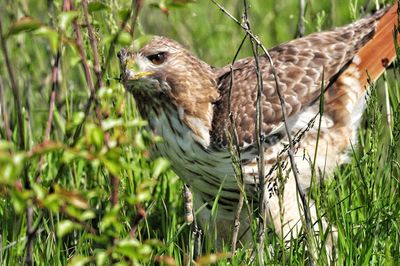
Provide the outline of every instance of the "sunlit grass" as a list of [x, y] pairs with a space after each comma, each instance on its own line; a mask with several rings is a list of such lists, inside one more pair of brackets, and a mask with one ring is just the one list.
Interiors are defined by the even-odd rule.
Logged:
[[[166, 263], [187, 264], [189, 251], [194, 246], [190, 228], [183, 220], [182, 182], [169, 168], [163, 159], [149, 158], [148, 149], [157, 138], [146, 131], [136, 111], [133, 98], [126, 92], [118, 81], [119, 67], [115, 54], [111, 57], [110, 65], [104, 72], [105, 87], [98, 92], [99, 108], [103, 118], [100, 126], [93, 107], [77, 140], [73, 145], [73, 134], [83, 118], [83, 111], [90, 95], [78, 51], [72, 41], [75, 37], [71, 20], [62, 27], [62, 1], [32, 1], [18, 0], [1, 3], [0, 12], [4, 34], [23, 16], [29, 16], [52, 29], [54, 33], [23, 31], [7, 37], [8, 48], [20, 93], [23, 117], [23, 132], [26, 145], [25, 151], [18, 149], [18, 132], [16, 107], [2, 52], [0, 56], [0, 73], [4, 86], [6, 108], [12, 127], [12, 144], [6, 142], [4, 121], [0, 118], [0, 265], [23, 265], [27, 253], [26, 212], [28, 206], [33, 206], [33, 226], [36, 230], [34, 238], [33, 259], [37, 265], [64, 265], [82, 262], [104, 265], [118, 262], [122, 265]], [[320, 211], [338, 230], [339, 236], [337, 247], [338, 265], [398, 265], [400, 258], [400, 183], [400, 89], [393, 69], [388, 71], [387, 81], [380, 80], [371, 92], [371, 97], [359, 134], [359, 142], [355, 143], [350, 162], [338, 168], [329, 181], [315, 186], [310, 192]], [[185, 4], [178, 8], [171, 7], [168, 16], [152, 5], [163, 1], [145, 1], [136, 34], [159, 34], [178, 40], [209, 64], [218, 67], [228, 64], [232, 59], [244, 35], [241, 29], [235, 25], [217, 8], [208, 1]], [[258, 35], [267, 47], [292, 39], [295, 33], [298, 11], [297, 1], [276, 1], [252, 0], [250, 12], [253, 31]], [[307, 8], [305, 22], [307, 33], [344, 24], [360, 16], [359, 8], [365, 1], [311, 1]], [[101, 62], [105, 61], [113, 34], [117, 33], [122, 21], [120, 11], [130, 8], [131, 1], [103, 1], [109, 7], [93, 12], [93, 22], [98, 40]], [[266, 245], [265, 260], [270, 265], [305, 265], [308, 259], [304, 244], [300, 239], [293, 240], [289, 248], [271, 232]], [[50, 41], [57, 42], [61, 50], [60, 77], [50, 138], [51, 142], [39, 148], [44, 139], [52, 81], [52, 68], [56, 52]], [[230, 261], [220, 253], [218, 264], [241, 265], [255, 263], [249, 248], [240, 248]], [[93, 57], [80, 3], [75, 3], [83, 33], [84, 47], [89, 66], [93, 66]], [[220, 1], [236, 18], [241, 16], [242, 0]], [[215, 253], [215, 238], [204, 233], [204, 262], [211, 258], [206, 255]], [[118, 205], [111, 204], [112, 176], [118, 176]], [[385, 81], [388, 85], [391, 110], [391, 123], [387, 123], [384, 90]], [[241, 52], [240, 57], [252, 55], [248, 44]], [[122, 38], [116, 45], [116, 51], [127, 44]], [[146, 215], [135, 224], [142, 207]], [[31, 180], [31, 188], [25, 188], [25, 179]], [[229, 242], [224, 248], [223, 253], [230, 252]], [[135, 230], [135, 238], [130, 238], [133, 226]], [[327, 262], [321, 255], [321, 266]], [[39, 167], [41, 155], [45, 162]], [[62, 31], [62, 36], [53, 35]], [[319, 249], [323, 253], [323, 244]]]

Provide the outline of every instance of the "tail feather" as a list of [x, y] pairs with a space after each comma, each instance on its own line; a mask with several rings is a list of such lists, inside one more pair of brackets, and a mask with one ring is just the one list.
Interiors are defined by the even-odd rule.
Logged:
[[[376, 81], [385, 70], [386, 67], [393, 62], [396, 57], [396, 49], [395, 49], [393, 33], [398, 27], [398, 1], [378, 20], [375, 31], [374, 37], [369, 41], [358, 51], [353, 60], [353, 64], [355, 64], [359, 71], [360, 75], [359, 79], [362, 87], [368, 86], [368, 80]], [[397, 42], [400, 42], [400, 37], [397, 33]]]

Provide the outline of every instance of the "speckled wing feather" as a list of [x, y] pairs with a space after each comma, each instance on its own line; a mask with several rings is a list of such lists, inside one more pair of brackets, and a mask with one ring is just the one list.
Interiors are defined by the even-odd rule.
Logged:
[[[344, 71], [358, 51], [369, 41], [374, 37], [377, 23], [388, 9], [384, 9], [369, 17], [360, 20], [353, 24], [330, 31], [317, 33], [285, 43], [273, 48], [269, 52], [275, 65], [281, 92], [285, 94], [287, 116], [294, 122], [303, 109], [320, 98], [322, 79], [324, 75], [324, 85], [333, 84], [338, 76]], [[246, 58], [236, 62], [233, 66], [233, 84], [231, 94], [231, 110], [233, 114], [241, 147], [255, 142], [255, 122], [256, 112], [255, 103], [257, 88], [257, 80], [255, 70], [255, 58]], [[266, 142], [272, 133], [279, 139], [284, 136], [283, 131], [278, 134], [283, 118], [280, 104], [276, 91], [274, 77], [269, 63], [264, 55], [259, 60], [262, 71], [264, 95], [262, 100], [263, 104], [263, 124], [262, 129]], [[230, 124], [228, 107], [229, 97], [228, 93], [231, 81], [230, 65], [216, 71], [219, 78], [220, 99], [214, 104], [214, 114], [211, 133], [212, 144], [217, 147], [226, 145], [225, 131]]]

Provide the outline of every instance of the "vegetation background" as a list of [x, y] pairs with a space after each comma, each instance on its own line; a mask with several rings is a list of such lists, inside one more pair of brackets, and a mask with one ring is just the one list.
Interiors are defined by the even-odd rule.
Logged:
[[[166, 0], [131, 1], [127, 0], [91, 1], [0, 0], [1, 51], [0, 58], [0, 265], [7, 265], [95, 265], [138, 265], [143, 264], [190, 265], [194, 246], [190, 228], [183, 220], [182, 182], [169, 169], [169, 162], [162, 158], [150, 158], [148, 151], [150, 144], [160, 140], [146, 131], [145, 123], [137, 114], [134, 101], [119, 82], [119, 68], [116, 51], [143, 35], [154, 34], [167, 36], [180, 42], [209, 64], [219, 67], [231, 62], [244, 36], [243, 30], [235, 24], [210, 1]], [[371, 89], [371, 98], [359, 136], [359, 142], [352, 151], [352, 159], [348, 164], [338, 168], [331, 180], [309, 191], [323, 213], [338, 229], [337, 257], [339, 265], [399, 265], [400, 261], [400, 107], [399, 72], [395, 66]], [[299, 1], [249, 0], [251, 28], [268, 48], [294, 38], [299, 18]], [[304, 18], [305, 32], [309, 33], [348, 23], [383, 5], [389, 1], [325, 0], [307, 0]], [[294, 240], [289, 249], [271, 234], [265, 254], [265, 263], [281, 265], [308, 265], [307, 253], [299, 240]], [[227, 252], [213, 253], [214, 238], [207, 237], [197, 264], [215, 263], [239, 265], [255, 263], [249, 251], [241, 248], [232, 258]], [[243, 15], [243, 0], [220, 0], [221, 4], [238, 19]], [[251, 56], [250, 45], [247, 41], [238, 57]]]

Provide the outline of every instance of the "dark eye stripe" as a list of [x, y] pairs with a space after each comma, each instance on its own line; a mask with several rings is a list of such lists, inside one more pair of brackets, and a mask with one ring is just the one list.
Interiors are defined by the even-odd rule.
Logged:
[[162, 64], [165, 61], [166, 57], [166, 53], [164, 52], [160, 52], [162, 53], [158, 53], [147, 56], [147, 60], [148, 58], [153, 64], [158, 65]]

